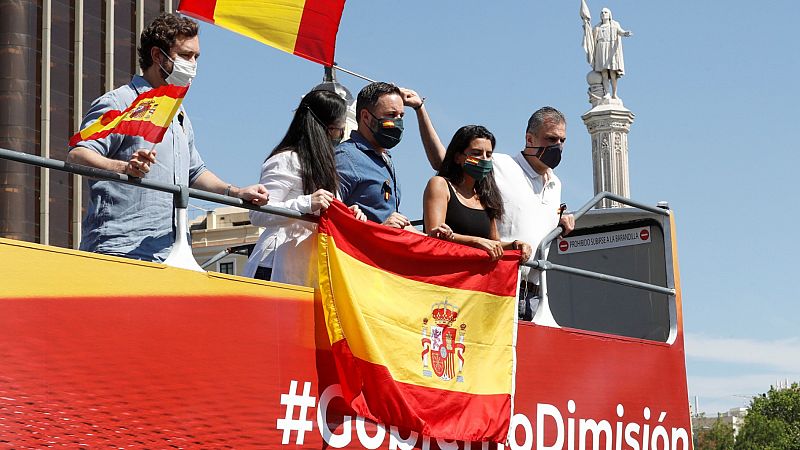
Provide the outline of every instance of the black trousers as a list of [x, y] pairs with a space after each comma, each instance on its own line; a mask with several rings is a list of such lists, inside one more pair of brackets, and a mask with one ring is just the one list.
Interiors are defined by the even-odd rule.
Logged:
[[539, 301], [539, 285], [522, 280], [520, 284], [518, 304], [518, 317], [520, 320], [531, 321], [538, 307]]
[[268, 281], [272, 280], [271, 279], [272, 268], [267, 267], [259, 266], [256, 271], [253, 278]]

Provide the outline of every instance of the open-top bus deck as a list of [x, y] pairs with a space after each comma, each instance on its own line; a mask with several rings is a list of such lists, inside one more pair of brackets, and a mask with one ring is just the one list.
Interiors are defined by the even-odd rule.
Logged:
[[[343, 403], [325, 327], [322, 305], [312, 289], [10, 240], [0, 240], [0, 443], [13, 448], [79, 447], [150, 448], [271, 448], [464, 449], [495, 444], [450, 442], [404, 432], [354, 416]], [[692, 448], [685, 367], [683, 326], [673, 212], [602, 194], [576, 212], [578, 228], [566, 239], [552, 240], [549, 258], [530, 263], [544, 273], [543, 299], [534, 321], [518, 323], [516, 387], [508, 446], [514, 449], [623, 449], [652, 450]], [[591, 210], [600, 199], [608, 197], [637, 207]]]

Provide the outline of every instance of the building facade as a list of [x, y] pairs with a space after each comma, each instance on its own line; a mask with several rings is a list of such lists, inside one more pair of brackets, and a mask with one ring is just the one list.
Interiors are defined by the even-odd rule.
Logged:
[[733, 429], [734, 436], [736, 436], [742, 427], [748, 411], [748, 409], [743, 407], [731, 408], [727, 413], [718, 413], [716, 417], [709, 417], [699, 414], [693, 414], [691, 420], [693, 429], [695, 433], [703, 429], [708, 429], [713, 427], [715, 423], [719, 421], [729, 426]]
[[192, 252], [196, 261], [206, 270], [235, 275], [241, 275], [253, 245], [257, 242], [263, 229], [250, 223], [248, 209], [234, 207], [222, 207], [207, 211], [205, 215], [197, 217], [190, 225]]
[[[11, 2], [0, 2], [0, 147], [61, 160], [66, 159], [68, 138], [78, 130], [83, 115], [95, 98], [128, 82], [137, 69], [136, 49], [139, 35], [144, 26], [163, 11], [173, 11], [173, 0], [19, 0]], [[0, 160], [0, 237], [9, 238], [58, 246], [77, 248], [80, 240], [86, 182], [79, 176]]]

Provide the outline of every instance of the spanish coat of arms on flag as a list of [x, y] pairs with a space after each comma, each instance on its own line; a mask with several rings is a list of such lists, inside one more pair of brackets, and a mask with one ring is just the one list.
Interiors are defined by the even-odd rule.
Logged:
[[505, 442], [511, 417], [515, 367], [516, 289], [518, 278], [518, 253], [509, 252], [496, 262], [490, 261], [484, 251], [376, 224], [357, 221], [342, 203], [337, 201], [321, 217], [318, 232], [320, 293], [324, 307], [329, 338], [344, 399], [357, 414], [380, 423], [437, 438], [470, 441]]
[[167, 84], [144, 92], [137, 96], [130, 106], [123, 111], [115, 110], [110, 110], [101, 115], [98, 119], [71, 137], [69, 145], [74, 146], [82, 141], [101, 139], [113, 133], [135, 136], [140, 136], [151, 143], [159, 143], [163, 138], [173, 118], [180, 108], [182, 102], [190, 86], [179, 86]]

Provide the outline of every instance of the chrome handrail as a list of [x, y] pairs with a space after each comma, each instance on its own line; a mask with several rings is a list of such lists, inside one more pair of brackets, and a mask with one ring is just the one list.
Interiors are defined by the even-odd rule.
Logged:
[[[242, 208], [316, 223], [319, 219], [317, 215], [305, 214], [284, 208], [266, 205], [257, 206], [238, 198], [173, 184], [138, 178], [115, 172], [61, 161], [2, 148], [0, 148], [0, 158], [45, 168], [57, 170], [94, 178], [129, 184], [172, 194], [175, 206], [178, 211], [178, 230], [173, 251], [165, 263], [169, 264], [173, 254], [182, 253], [181, 259], [191, 255], [191, 251], [184, 237], [189, 233], [186, 212], [189, 197]], [[638, 281], [551, 263], [545, 259], [538, 259], [522, 264], [540, 271], [555, 270], [670, 295], [676, 294], [674, 289], [650, 284]], [[647, 205], [607, 192], [601, 192], [573, 213], [576, 221], [594, 206], [604, 199], [609, 199], [653, 213], [669, 216], [669, 210]], [[539, 245], [537, 254], [541, 256], [554, 239], [564, 231], [560, 224], [546, 236]], [[195, 270], [203, 270], [192, 257], [191, 262], [185, 263], [171, 264]]]
[[[169, 193], [176, 197], [181, 195], [181, 186], [173, 184], [133, 177], [115, 172], [42, 157], [21, 152], [0, 148], [0, 159], [4, 159], [81, 175], [93, 178], [114, 181]], [[300, 213], [289, 209], [266, 205], [260, 207], [236, 197], [232, 197], [192, 188], [188, 188], [188, 197], [219, 203], [231, 206], [293, 218], [310, 222], [318, 222], [319, 217], [314, 215]]]
[[4, 159], [49, 169], [57, 170], [99, 179], [123, 183], [172, 194], [176, 220], [176, 230], [175, 241], [164, 264], [176, 267], [199, 271], [204, 271], [193, 257], [188, 239], [189, 228], [187, 207], [190, 197], [255, 211], [287, 217], [310, 222], [318, 222], [319, 218], [315, 215], [303, 214], [289, 209], [266, 205], [262, 206], [257, 206], [238, 198], [228, 196], [191, 188], [185, 185], [178, 185], [134, 177], [107, 170], [80, 165], [6, 149], [0, 147], [0, 159]]
[[[547, 294], [546, 271], [550, 270], [562, 272], [584, 277], [645, 290], [671, 296], [676, 295], [676, 290], [667, 286], [661, 286], [621, 277], [606, 274], [552, 263], [546, 259], [542, 259], [546, 249], [550, 246], [553, 240], [563, 232], [563, 227], [559, 224], [543, 238], [538, 247], [536, 255], [540, 258], [521, 264], [541, 272], [539, 296], [541, 302], [534, 318], [537, 323], [548, 326], [558, 327], [549, 305], [549, 300]], [[645, 211], [669, 217], [670, 210], [659, 207], [654, 207], [608, 192], [604, 191], [597, 194], [580, 208], [572, 213], [576, 222], [593, 207], [606, 198]]]
[[[544, 272], [548, 270], [558, 271], [580, 276], [642, 289], [668, 295], [675, 295], [675, 289], [656, 285], [639, 281], [556, 264], [550, 262], [545, 259], [535, 259], [522, 264], [528, 267]], [[593, 207], [605, 199], [610, 199], [629, 206], [659, 215], [670, 216], [670, 210], [659, 207], [653, 207], [609, 192], [604, 191], [597, 194], [580, 208], [572, 213], [576, 222]], [[541, 258], [552, 242], [556, 238], [563, 232], [563, 227], [559, 225], [542, 239], [536, 253]]]

